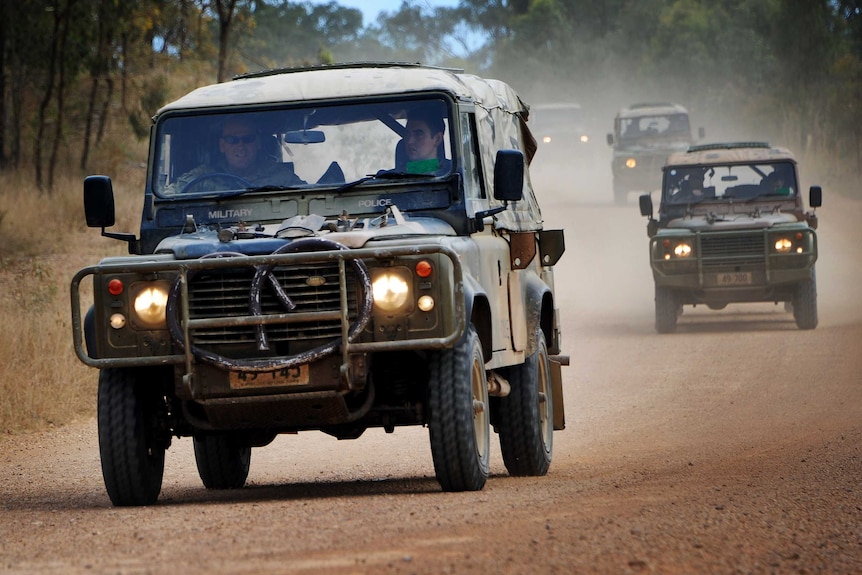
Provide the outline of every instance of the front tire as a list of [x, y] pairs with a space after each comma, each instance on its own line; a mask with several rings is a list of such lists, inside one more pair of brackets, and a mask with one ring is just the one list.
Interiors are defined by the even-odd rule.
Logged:
[[237, 489], [243, 487], [247, 479], [250, 467], [251, 447], [238, 441], [235, 437], [227, 434], [195, 435], [193, 442], [196, 463], [200, 478], [207, 489]]
[[792, 304], [793, 316], [799, 329], [808, 330], [816, 328], [818, 324], [817, 294], [816, 287], [816, 279], [812, 275], [812, 278], [802, 281], [795, 287], [793, 295]]
[[429, 362], [429, 433], [432, 454], [436, 476], [443, 490], [448, 492], [481, 490], [489, 476], [490, 460], [490, 433], [488, 388], [483, 355], [479, 338], [472, 324], [454, 348], [432, 353]]
[[656, 285], [655, 290], [655, 328], [657, 332], [662, 334], [674, 332], [676, 329], [680, 305], [676, 300], [674, 293], [670, 289]]
[[[102, 473], [107, 492], [114, 506], [140, 506], [153, 504], [157, 501], [162, 483], [166, 450], [170, 440], [170, 434], [163, 429], [167, 411], [164, 395], [160, 391], [158, 374], [152, 370], [104, 369], [100, 371], [98, 389], [98, 431]], [[147, 380], [146, 374], [153, 376], [151, 380]]]
[[509, 368], [506, 373], [511, 387], [508, 397], [496, 398], [494, 405], [496, 426], [499, 435], [502, 457], [507, 470], [513, 476], [546, 476], [552, 459], [553, 441], [553, 400], [549, 359], [544, 335], [540, 329], [537, 335], [538, 348], [523, 364]]

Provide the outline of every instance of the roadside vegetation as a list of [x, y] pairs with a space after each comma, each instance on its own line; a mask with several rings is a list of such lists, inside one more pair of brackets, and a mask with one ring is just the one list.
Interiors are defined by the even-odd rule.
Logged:
[[361, 12], [333, 2], [314, 4], [276, 0], [36, 0], [2, 3], [0, 10], [0, 326], [0, 434], [55, 425], [95, 413], [96, 371], [81, 364], [72, 352], [68, 286], [74, 271], [127, 248], [85, 227], [81, 200], [82, 178], [99, 172], [113, 177], [117, 201], [117, 231], [136, 232], [141, 206], [150, 118], [162, 105], [200, 85], [226, 80], [239, 73], [280, 67], [364, 60], [407, 61], [460, 68], [511, 83], [531, 104], [564, 101], [580, 102], [598, 135], [610, 131], [615, 110], [638, 101], [673, 101], [689, 108], [695, 126], [706, 126], [707, 141], [755, 139], [789, 147], [801, 158], [803, 178], [862, 198], [862, 4], [859, 0], [727, 0], [574, 0], [508, 1], [462, 0], [454, 8], [430, 8], [419, 0], [407, 0], [375, 22], [363, 22]]

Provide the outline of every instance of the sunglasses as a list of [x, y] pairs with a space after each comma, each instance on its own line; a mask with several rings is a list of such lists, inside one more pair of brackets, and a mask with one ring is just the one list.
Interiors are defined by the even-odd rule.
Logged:
[[228, 135], [222, 136], [222, 140], [226, 143], [230, 145], [235, 145], [241, 142], [245, 144], [251, 144], [257, 140], [257, 134], [249, 134], [247, 135], [238, 136], [234, 135]]

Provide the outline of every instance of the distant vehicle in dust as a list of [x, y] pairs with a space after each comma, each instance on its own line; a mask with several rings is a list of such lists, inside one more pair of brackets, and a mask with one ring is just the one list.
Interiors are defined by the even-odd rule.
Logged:
[[[702, 144], [668, 157], [664, 171], [658, 219], [654, 219], [652, 198], [648, 193], [640, 196], [640, 213], [648, 219], [649, 251], [655, 286], [655, 330], [661, 334], [675, 331], [684, 305], [704, 304], [718, 311], [733, 302], [783, 302], [800, 329], [814, 329], [818, 322], [815, 264], [818, 254], [816, 213], [806, 211], [798, 185], [797, 162], [789, 150], [758, 142]], [[820, 186], [810, 186], [809, 206], [816, 209], [823, 202]]]
[[536, 142], [537, 152], [531, 164], [531, 175], [534, 180], [542, 183], [536, 188], [545, 189], [556, 187], [564, 187], [567, 195], [574, 194], [579, 195], [587, 183], [584, 177], [594, 171], [606, 149], [599, 144], [600, 129], [593, 121], [588, 111], [576, 102], [559, 102], [534, 105], [530, 107], [527, 125]]
[[[626, 204], [629, 192], [651, 192], [661, 187], [661, 169], [668, 155], [675, 152], [684, 151], [695, 142], [691, 130], [688, 111], [682, 106], [672, 103], [639, 103], [620, 110], [614, 121], [614, 132], [607, 134], [607, 143], [613, 147], [612, 168], [614, 197], [616, 204]], [[699, 139], [705, 137], [705, 129], [699, 128]]]

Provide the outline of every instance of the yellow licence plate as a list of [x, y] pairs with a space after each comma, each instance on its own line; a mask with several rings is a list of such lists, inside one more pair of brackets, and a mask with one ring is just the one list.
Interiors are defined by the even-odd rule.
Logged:
[[257, 388], [289, 386], [306, 385], [309, 381], [309, 367], [307, 363], [299, 366], [268, 372], [229, 372], [229, 384], [232, 389]]
[[752, 285], [752, 274], [749, 272], [732, 272], [730, 273], [723, 273], [717, 274], [717, 284], [721, 286], [727, 286]]

